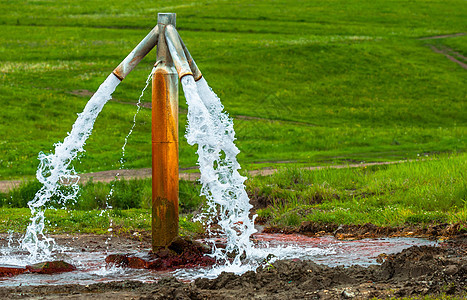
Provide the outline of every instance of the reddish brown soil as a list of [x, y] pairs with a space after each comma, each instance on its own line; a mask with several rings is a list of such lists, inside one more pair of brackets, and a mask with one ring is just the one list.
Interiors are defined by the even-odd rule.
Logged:
[[215, 259], [205, 255], [211, 252], [211, 248], [209, 246], [193, 240], [187, 237], [179, 237], [181, 236], [175, 238], [167, 248], [163, 247], [149, 253], [113, 254], [107, 256], [105, 260], [107, 264], [113, 264], [119, 267], [125, 267], [139, 269], [148, 269], [161, 271], [172, 270], [182, 268], [191, 268], [199, 266], [205, 267], [215, 265]]

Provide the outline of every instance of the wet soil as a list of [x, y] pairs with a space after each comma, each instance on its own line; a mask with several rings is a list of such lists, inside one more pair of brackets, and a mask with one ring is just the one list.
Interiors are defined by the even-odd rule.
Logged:
[[[299, 227], [282, 227], [266, 226], [262, 228], [262, 232], [267, 233], [298, 233], [310, 236], [318, 236], [332, 235], [338, 239], [359, 239], [368, 238], [391, 237], [420, 237], [432, 239], [439, 239], [443, 240], [455, 238], [461, 239], [467, 235], [467, 223], [461, 223], [450, 224], [446, 223], [438, 224], [415, 225], [411, 226], [409, 225], [401, 227], [380, 227], [370, 223], [359, 225], [347, 225], [325, 224], [310, 222], [303, 222]], [[262, 222], [257, 217], [256, 221]]]
[[112, 254], [106, 257], [105, 262], [108, 264], [112, 264], [121, 267], [139, 269], [146, 269], [162, 271], [172, 270], [182, 268], [186, 268], [205, 267], [214, 265], [216, 260], [206, 255], [207, 254], [211, 253], [211, 247], [188, 237], [177, 236], [167, 247], [160, 247], [148, 253]]
[[[380, 264], [368, 267], [356, 266], [347, 268], [341, 267], [329, 267], [308, 261], [292, 260], [278, 261], [269, 266], [239, 276], [229, 273], [223, 273], [216, 279], [198, 279], [192, 282], [182, 282], [168, 275], [155, 283], [147, 283], [128, 281], [82, 285], [77, 284], [56, 286], [25, 286], [0, 288], [0, 299], [25, 299], [29, 298], [42, 299], [361, 299], [431, 295], [446, 294], [467, 297], [467, 238], [465, 234], [441, 243], [440, 247], [412, 247], [393, 255], [379, 255]], [[109, 246], [112, 252], [125, 252], [149, 248], [149, 242], [135, 235], [124, 237], [113, 237], [109, 244], [106, 236], [87, 235], [65, 236], [54, 236], [59, 243], [89, 251], [101, 251]]]

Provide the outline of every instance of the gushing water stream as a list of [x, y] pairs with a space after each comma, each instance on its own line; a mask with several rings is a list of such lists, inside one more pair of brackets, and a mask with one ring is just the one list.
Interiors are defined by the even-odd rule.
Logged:
[[[220, 262], [232, 269], [234, 269], [242, 264], [242, 258], [248, 258], [252, 252], [253, 246], [249, 236], [256, 232], [254, 225], [254, 218], [249, 217], [251, 206], [244, 185], [245, 178], [238, 173], [240, 166], [235, 157], [240, 152], [234, 143], [235, 135], [232, 119], [224, 112], [220, 100], [210, 88], [204, 78], [195, 83], [193, 76], [184, 76], [181, 81], [188, 106], [188, 125], [186, 135], [187, 140], [190, 145], [198, 144], [198, 161], [201, 175], [200, 180], [202, 187], [201, 193], [206, 197], [208, 206], [206, 212], [203, 216], [206, 224], [217, 223], [221, 228], [221, 235], [226, 238], [226, 249], [220, 249], [213, 245], [214, 252], [213, 256]], [[230, 261], [228, 256], [234, 256], [234, 260]]]
[[[234, 143], [235, 135], [232, 121], [224, 111], [220, 100], [210, 88], [204, 78], [196, 84], [192, 76], [184, 76], [182, 83], [188, 106], [188, 124], [186, 136], [189, 144], [197, 144], [202, 187], [202, 193], [207, 199], [208, 207], [202, 217], [207, 224], [216, 223], [221, 227], [220, 234], [227, 242], [227, 247], [223, 249], [217, 248], [213, 243], [214, 257], [225, 266], [234, 268], [242, 265], [242, 259], [248, 258], [252, 252], [253, 246], [249, 236], [256, 232], [253, 219], [248, 216], [251, 206], [244, 187], [245, 177], [239, 175], [240, 166], [235, 158], [239, 151]], [[32, 214], [31, 221], [21, 242], [21, 247], [30, 253], [29, 261], [33, 262], [50, 259], [53, 252], [56, 248], [55, 241], [44, 233], [44, 211], [53, 198], [65, 208], [69, 200], [75, 200], [79, 188], [78, 183], [79, 177], [70, 164], [83, 149], [85, 142], [90, 135], [96, 118], [120, 82], [112, 73], [99, 88], [78, 117], [70, 132], [63, 142], [55, 144], [55, 152], [47, 155], [41, 152], [39, 156], [40, 162], [36, 176], [43, 186], [28, 204]], [[60, 182], [71, 183], [71, 192], [65, 193], [60, 188]], [[122, 148], [122, 165], [125, 153], [125, 146], [134, 127], [134, 123]], [[150, 75], [146, 82], [145, 90], [151, 77]], [[232, 261], [229, 257], [235, 257]]]
[[[30, 253], [30, 261], [37, 261], [50, 259], [55, 245], [55, 241], [44, 233], [44, 212], [46, 207], [53, 198], [64, 207], [69, 200], [75, 199], [79, 186], [77, 185], [79, 178], [74, 169], [70, 164], [83, 149], [87, 139], [91, 134], [95, 120], [105, 104], [111, 99], [111, 95], [121, 81], [114, 75], [110, 74], [102, 84], [86, 105], [82, 113], [79, 114], [77, 119], [74, 124], [71, 131], [62, 143], [56, 143], [54, 153], [49, 154], [39, 153], [40, 164], [36, 173], [36, 177], [43, 186], [36, 194], [33, 200], [28, 203], [32, 215], [31, 219], [21, 243], [23, 249]], [[65, 193], [60, 190], [60, 182], [72, 183], [71, 188], [71, 193]]]

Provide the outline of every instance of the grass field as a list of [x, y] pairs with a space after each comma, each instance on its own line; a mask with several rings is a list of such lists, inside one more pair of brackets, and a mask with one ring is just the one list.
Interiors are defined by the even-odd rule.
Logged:
[[[423, 37], [464, 32], [467, 15], [464, 1], [237, 1], [233, 3], [225, 1], [140, 1], [136, 4], [131, 1], [4, 1], [0, 2], [0, 103], [2, 107], [0, 114], [0, 179], [29, 178], [35, 174], [38, 151], [51, 151], [54, 143], [63, 139], [92, 93], [112, 70], [156, 23], [156, 12], [175, 12], [180, 33], [209, 83], [222, 99], [226, 109], [235, 120], [241, 164], [248, 169], [289, 161], [306, 165], [326, 164], [352, 160], [359, 161], [394, 160], [441, 152], [464, 152], [467, 147], [466, 70], [430, 49], [429, 45], [448, 47], [466, 56], [467, 36], [430, 40], [418, 40]], [[120, 148], [129, 129], [136, 109], [134, 105], [155, 60], [154, 52], [140, 64], [119, 87], [97, 120], [94, 131], [76, 168], [80, 173], [119, 168]], [[128, 145], [126, 168], [150, 167], [150, 110], [144, 108], [137, 119], [137, 125]], [[195, 166], [196, 162], [195, 150], [182, 139], [180, 149], [181, 167]], [[185, 132], [186, 104], [181, 97], [180, 133]], [[142, 101], [150, 101], [149, 91]]]
[[445, 223], [453, 224], [459, 222], [467, 225], [467, 155], [463, 155], [409, 162], [401, 164], [339, 169], [327, 169], [312, 171], [294, 168], [285, 169], [271, 176], [251, 179], [248, 186], [252, 198], [260, 198], [269, 205], [256, 212], [270, 224], [277, 226], [298, 226], [304, 221], [309, 221], [328, 224], [361, 224], [370, 223], [380, 226], [396, 226], [438, 224]]
[[[363, 224], [368, 223], [388, 227], [415, 225], [420, 226], [461, 223], [461, 230], [467, 231], [467, 153], [454, 156], [444, 156], [399, 164], [337, 169], [307, 170], [294, 167], [284, 168], [270, 176], [250, 178], [246, 184], [247, 191], [256, 207], [256, 214], [269, 226], [295, 228], [305, 221], [310, 221], [323, 224]], [[144, 230], [150, 230], [151, 207], [151, 180], [123, 180], [109, 184], [90, 182], [83, 186], [75, 204], [69, 206], [70, 210], [47, 210], [48, 232], [82, 232], [105, 233], [110, 225], [121, 232]], [[0, 232], [15, 231], [24, 231], [30, 214], [26, 204], [40, 187], [39, 182], [28, 182], [6, 194], [0, 194]], [[199, 196], [200, 186], [195, 182], [180, 181], [180, 228], [186, 232], [200, 232], [204, 229], [201, 224], [191, 222], [192, 217], [201, 211], [204, 200]], [[115, 209], [104, 214], [100, 213], [100, 209], [105, 209], [107, 201]], [[107, 197], [112, 185], [115, 192]]]

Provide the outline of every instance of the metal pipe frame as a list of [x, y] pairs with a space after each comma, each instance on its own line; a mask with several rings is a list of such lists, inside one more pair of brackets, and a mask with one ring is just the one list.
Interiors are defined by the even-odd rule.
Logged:
[[[136, 66], [157, 44], [159, 48], [164, 48], [164, 51], [158, 51], [160, 55], [159, 59], [163, 60], [166, 58], [170, 61], [174, 60], [180, 78], [186, 75], [192, 75], [197, 82], [203, 76], [195, 62], [175, 28], [175, 14], [165, 13], [160, 13], [158, 16], [158, 25], [153, 28], [147, 35], [130, 53], [113, 71], [113, 74], [122, 81]], [[166, 29], [165, 34], [161, 34], [161, 28]], [[167, 44], [173, 49], [166, 50]], [[161, 39], [161, 36], [165, 36], [167, 40]], [[160, 39], [162, 41], [161, 46], [158, 45]], [[188, 68], [186, 64], [190, 66]]]
[[152, 115], [152, 187], [153, 191], [152, 200], [152, 248], [154, 252], [167, 247], [178, 236], [179, 216], [178, 204], [179, 200], [179, 167], [178, 152], [179, 148], [178, 127], [178, 79], [187, 76], [192, 76], [197, 80], [201, 79], [202, 75], [182, 41], [175, 28], [176, 22], [176, 14], [160, 14], [158, 16], [158, 27], [159, 37], [157, 43], [157, 62], [153, 78]]
[[152, 209], [152, 248], [154, 252], [167, 247], [178, 235], [179, 218], [178, 214], [179, 186], [179, 166], [178, 151], [179, 147], [178, 118], [179, 78], [190, 75], [197, 81], [202, 78], [202, 75], [175, 28], [176, 24], [176, 13], [158, 13], [158, 24], [150, 32], [114, 70], [113, 74], [122, 81], [149, 52], [153, 48], [157, 45], [157, 59], [152, 81]]

